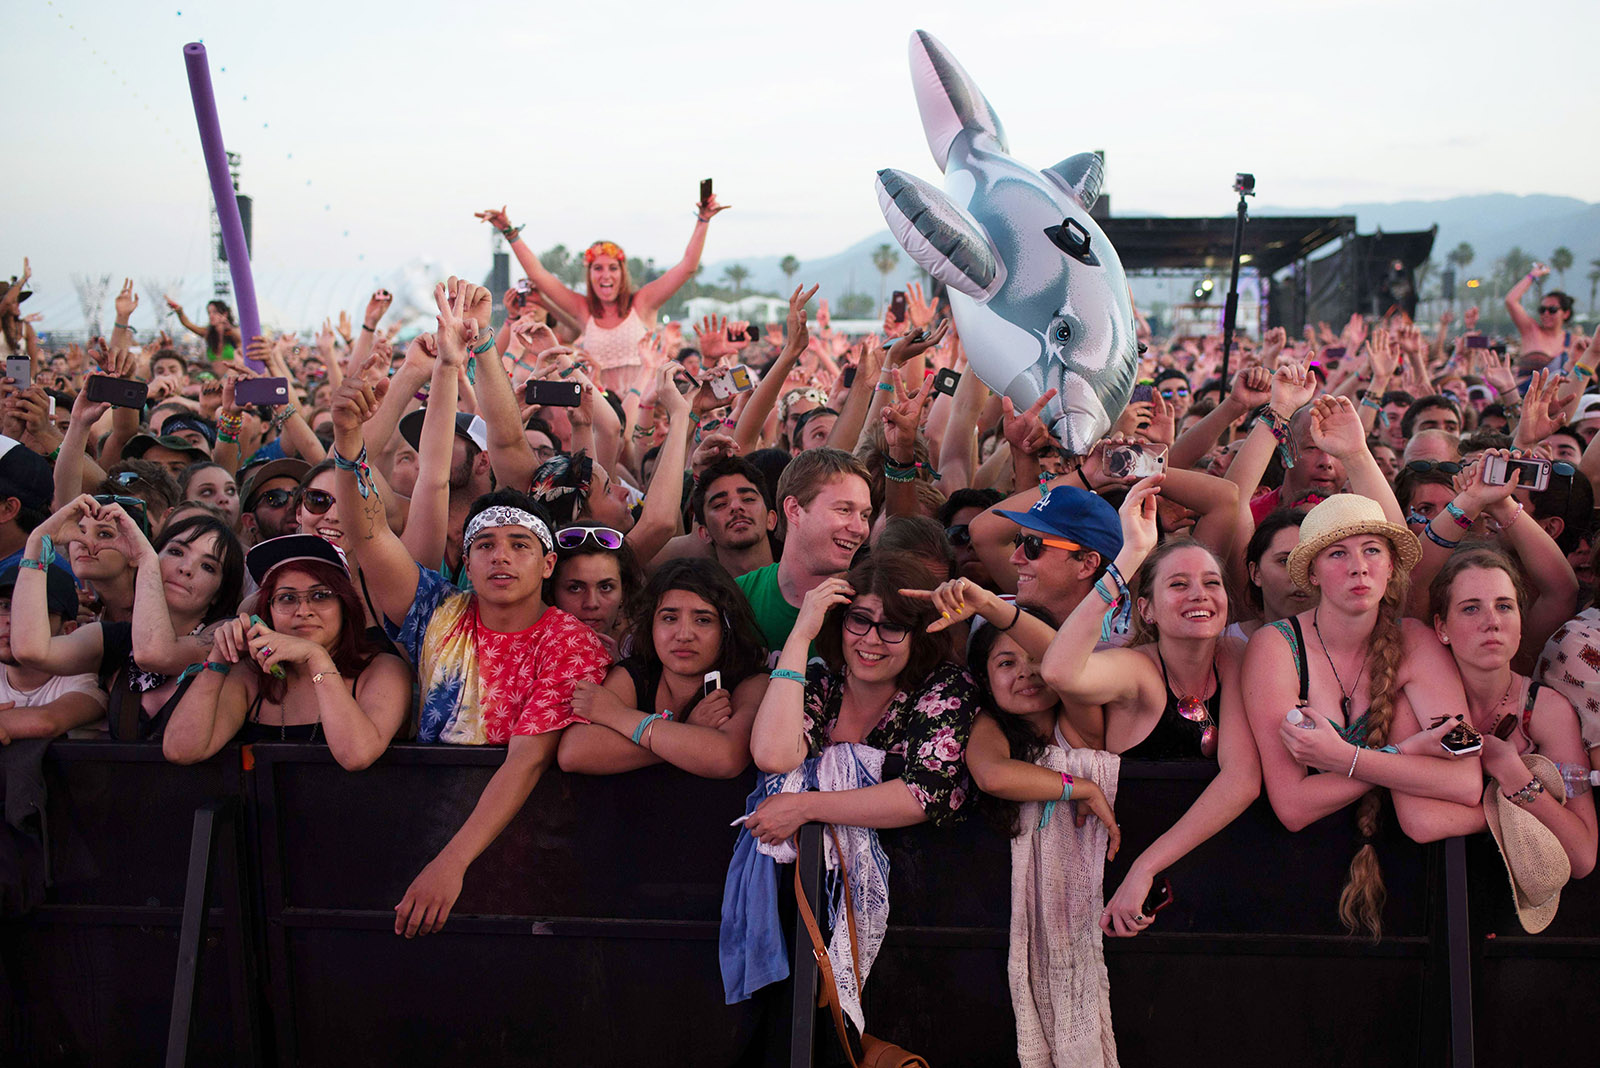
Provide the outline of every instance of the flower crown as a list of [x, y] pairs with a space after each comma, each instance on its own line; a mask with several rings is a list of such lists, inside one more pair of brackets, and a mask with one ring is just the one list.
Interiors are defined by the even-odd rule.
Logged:
[[612, 241], [598, 241], [589, 247], [584, 254], [584, 263], [591, 266], [597, 256], [605, 256], [616, 259], [620, 263], [626, 263], [626, 258], [622, 249]]

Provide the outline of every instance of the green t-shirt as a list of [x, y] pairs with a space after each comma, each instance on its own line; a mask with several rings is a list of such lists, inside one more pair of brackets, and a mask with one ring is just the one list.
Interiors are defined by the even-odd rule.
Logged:
[[737, 577], [735, 581], [745, 595], [770, 651], [776, 654], [783, 648], [798, 618], [799, 608], [788, 603], [780, 589], [778, 579], [779, 564], [775, 563]]

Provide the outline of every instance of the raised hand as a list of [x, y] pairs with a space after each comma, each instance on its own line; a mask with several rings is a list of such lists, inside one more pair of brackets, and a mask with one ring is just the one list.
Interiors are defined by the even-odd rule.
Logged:
[[352, 326], [350, 316], [346, 310], [341, 309], [338, 314], [337, 330], [347, 346], [351, 345], [353, 341], [352, 334]]
[[1346, 461], [1366, 452], [1365, 431], [1353, 402], [1346, 396], [1322, 396], [1312, 406], [1309, 430], [1312, 443], [1329, 454]]
[[363, 324], [370, 329], [375, 329], [381, 319], [392, 304], [393, 298], [389, 291], [380, 288], [374, 292], [370, 298], [363, 315]]
[[698, 221], [707, 222], [713, 217], [721, 212], [729, 209], [732, 205], [721, 205], [714, 194], [706, 202], [696, 205], [696, 214]]
[[1270, 367], [1287, 342], [1286, 330], [1280, 327], [1274, 327], [1265, 332], [1259, 354], [1260, 362]]
[[[330, 407], [336, 432], [355, 433], [374, 416], [389, 388], [390, 380], [382, 374], [377, 355], [372, 353], [356, 372], [346, 377], [343, 382], [333, 393], [330, 400]], [[378, 370], [378, 376], [373, 378], [373, 370]]]
[[[785, 352], [797, 356], [807, 350], [810, 340], [805, 311], [806, 305], [819, 289], [815, 284], [807, 291], [803, 285], [796, 287], [789, 300], [789, 308], [786, 321], [786, 332], [787, 336]], [[822, 329], [822, 312], [819, 311], [819, 329]]]
[[1545, 264], [1535, 262], [1528, 274], [1535, 280], [1542, 279], [1550, 274], [1550, 268]]
[[1135, 567], [1154, 549], [1159, 537], [1157, 517], [1161, 482], [1165, 476], [1159, 473], [1141, 479], [1132, 485], [1118, 511], [1123, 533], [1123, 549], [1133, 558]]
[[165, 303], [171, 311], [181, 316], [183, 313], [183, 309], [180, 303], [170, 296], [164, 296]]
[[503, 231], [511, 227], [510, 219], [505, 206], [499, 209], [490, 209], [474, 213], [474, 217], [489, 223], [496, 229]]
[[1497, 398], [1512, 398], [1516, 396], [1517, 385], [1514, 371], [1509, 357], [1500, 354], [1491, 349], [1475, 350], [1479, 354], [1484, 382], [1496, 391]]
[[942, 341], [949, 329], [949, 320], [942, 320], [931, 332], [922, 331], [918, 334], [906, 334], [898, 339], [890, 349], [888, 355], [893, 366], [900, 366], [938, 344]]
[[1535, 371], [1532, 376], [1527, 392], [1523, 399], [1522, 412], [1515, 429], [1514, 444], [1520, 448], [1532, 449], [1563, 424], [1564, 407], [1559, 396], [1564, 377], [1548, 371]]
[[1271, 405], [1278, 415], [1287, 419], [1312, 399], [1317, 389], [1316, 379], [1308, 364], [1296, 363], [1283, 363], [1274, 375], [1271, 390]]
[[129, 323], [129, 317], [139, 304], [139, 298], [134, 289], [134, 282], [130, 279], [125, 279], [123, 284], [114, 301], [117, 323]]
[[1230, 399], [1247, 413], [1271, 401], [1272, 372], [1265, 367], [1253, 366], [1243, 370], [1236, 375], [1230, 394]]
[[848, 604], [856, 594], [853, 589], [843, 578], [833, 577], [824, 580], [805, 594], [792, 633], [814, 639], [820, 631], [829, 611], [836, 606]]
[[1177, 410], [1175, 404], [1167, 400], [1157, 391], [1153, 391], [1151, 398], [1151, 414], [1149, 423], [1142, 432], [1141, 436], [1147, 441], [1172, 445], [1176, 437]]
[[894, 402], [883, 407], [881, 412], [884, 429], [886, 452], [898, 463], [910, 463], [914, 458], [914, 449], [918, 431], [925, 417], [934, 393], [930, 379], [925, 379], [918, 388], [907, 388], [901, 369], [897, 367], [894, 371]]
[[467, 347], [477, 335], [477, 323], [467, 313], [470, 286], [452, 277], [448, 283], [437, 283], [434, 294], [438, 313], [436, 320], [438, 328], [436, 337], [440, 361], [451, 367], [464, 365], [467, 357]]
[[1002, 397], [1002, 433], [1013, 451], [1024, 455], [1035, 456], [1054, 443], [1049, 431], [1044, 425], [1041, 418], [1042, 411], [1057, 394], [1057, 390], [1053, 387], [1037, 399], [1025, 412], [1018, 414], [1010, 397]]
[[1480, 309], [1475, 305], [1470, 305], [1464, 309], [1462, 319], [1464, 331], [1472, 332], [1476, 331], [1478, 322], [1481, 314]]
[[907, 320], [912, 328], [918, 331], [926, 329], [932, 322], [936, 313], [936, 307], [926, 300], [922, 287], [919, 283], [911, 283], [907, 289]]
[[1513, 491], [1520, 483], [1520, 471], [1513, 470], [1506, 483], [1497, 485], [1487, 484], [1484, 479], [1487, 458], [1494, 457], [1509, 459], [1516, 455], [1512, 450], [1492, 449], [1484, 452], [1453, 478], [1453, 488], [1466, 499], [1464, 510], [1473, 515], [1485, 511], [1493, 510], [1494, 506], [1511, 497]]
[[726, 356], [735, 354], [738, 350], [728, 339], [728, 321], [726, 316], [705, 316], [694, 328], [698, 348], [702, 355], [703, 361], [709, 363]]
[[1013, 620], [1014, 606], [990, 591], [964, 578], [957, 578], [943, 583], [933, 590], [906, 588], [900, 590], [901, 595], [916, 600], [930, 601], [934, 609], [940, 612], [940, 618], [930, 623], [926, 629], [930, 633], [937, 633], [976, 615], [996, 624], [1008, 624]]
[[331, 358], [335, 350], [336, 338], [334, 327], [329, 319], [325, 318], [321, 328], [316, 335], [316, 343], [319, 350], [325, 359]]
[[1394, 376], [1401, 354], [1394, 348], [1389, 330], [1378, 328], [1371, 332], [1367, 342], [1370, 363], [1374, 381], [1388, 382]]

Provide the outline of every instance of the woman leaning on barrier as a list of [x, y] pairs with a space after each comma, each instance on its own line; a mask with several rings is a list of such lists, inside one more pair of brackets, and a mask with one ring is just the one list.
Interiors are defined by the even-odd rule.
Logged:
[[173, 713], [163, 738], [163, 752], [171, 762], [186, 764], [207, 760], [236, 736], [243, 742], [282, 741], [324, 742], [345, 770], [361, 770], [379, 758], [405, 723], [411, 706], [411, 673], [404, 661], [369, 640], [363, 626], [364, 610], [341, 551], [317, 535], [297, 534], [266, 540], [251, 549], [245, 562], [260, 591], [214, 632], [211, 649]]
[[734, 778], [750, 767], [750, 730], [767, 686], [766, 652], [749, 605], [725, 570], [712, 560], [680, 559], [665, 563], [635, 599], [630, 626], [631, 654], [611, 669], [602, 685], [579, 680], [573, 693], [573, 711], [589, 721], [565, 728], [557, 755], [566, 772], [612, 774], [664, 762], [705, 778]]
[[[1153, 921], [1142, 909], [1157, 876], [1230, 823], [1260, 795], [1260, 766], [1238, 696], [1242, 643], [1222, 636], [1228, 621], [1228, 602], [1221, 564], [1209, 549], [1191, 538], [1172, 538], [1157, 548], [1157, 506], [1162, 475], [1141, 480], [1130, 489], [1120, 510], [1124, 544], [1107, 579], [1120, 584], [1122, 573], [1135, 574], [1132, 591], [1120, 590], [1109, 602], [1097, 593], [1086, 597], [1070, 615], [1043, 658], [1044, 677], [1066, 700], [1105, 706], [1106, 747], [1126, 759], [1159, 760], [1188, 759], [1218, 760], [1219, 772], [1179, 820], [1139, 855], [1101, 915], [1101, 930], [1116, 936], [1135, 936]], [[1119, 609], [1125, 601], [1135, 623], [1132, 641], [1128, 648], [1095, 650], [1105, 612]]]

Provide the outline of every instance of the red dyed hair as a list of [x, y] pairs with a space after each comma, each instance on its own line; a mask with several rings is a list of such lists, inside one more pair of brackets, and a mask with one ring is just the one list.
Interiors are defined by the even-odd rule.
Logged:
[[[347, 679], [354, 681], [380, 651], [367, 637], [365, 631], [365, 608], [348, 573], [330, 563], [314, 560], [296, 560], [281, 565], [268, 574], [260, 589], [258, 605], [266, 612], [259, 612], [271, 627], [277, 623], [271, 614], [271, 604], [284, 574], [291, 570], [298, 570], [335, 592], [341, 606], [341, 622], [339, 636], [330, 653], [337, 670]], [[260, 678], [260, 691], [267, 700], [281, 705], [286, 689], [286, 680], [261, 672], [253, 658], [250, 662]]]

